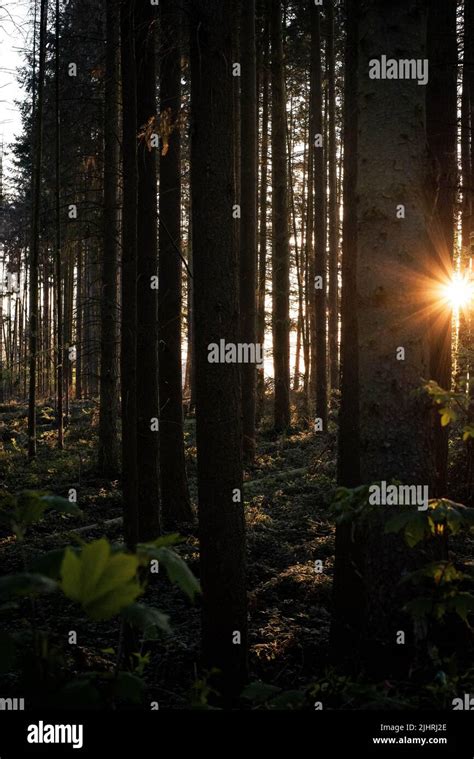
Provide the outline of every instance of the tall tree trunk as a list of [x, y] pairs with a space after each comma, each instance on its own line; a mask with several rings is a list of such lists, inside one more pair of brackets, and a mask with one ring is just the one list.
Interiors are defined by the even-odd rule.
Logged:
[[193, 270], [192, 231], [192, 225], [191, 210], [189, 207], [188, 234], [187, 282], [187, 348], [185, 389], [189, 402], [187, 406], [187, 413], [193, 413], [195, 408], [195, 361], [194, 338], [194, 318], [193, 293], [194, 289]]
[[327, 357], [326, 288], [326, 228], [325, 201], [326, 173], [324, 155], [320, 37], [320, 9], [311, 2], [311, 62], [310, 127], [313, 157], [314, 211], [314, 275], [310, 284], [313, 292], [313, 314], [311, 374], [313, 378], [313, 389], [316, 395], [316, 417], [322, 420], [323, 430], [327, 427]]
[[55, 130], [56, 143], [55, 166], [55, 211], [56, 215], [55, 232], [55, 260], [57, 284], [57, 349], [58, 353], [57, 368], [57, 397], [58, 445], [59, 449], [63, 449], [64, 443], [63, 416], [63, 394], [64, 360], [63, 337], [63, 321], [61, 279], [62, 266], [61, 261], [61, 221], [60, 204], [61, 178], [60, 174], [61, 152], [61, 123], [60, 100], [60, 2], [56, 0], [55, 9], [56, 14], [55, 25], [55, 115], [56, 119]]
[[[431, 160], [436, 163], [439, 173], [437, 186], [432, 189], [436, 200], [434, 221], [431, 231], [431, 275], [435, 281], [445, 281], [451, 275], [453, 264], [454, 234], [454, 211], [456, 199], [457, 170], [457, 67], [456, 0], [445, 0], [445, 2], [430, 4], [428, 15], [428, 58], [430, 62], [430, 75], [427, 88], [427, 137]], [[442, 301], [442, 307], [432, 315], [431, 340], [430, 377], [438, 382], [441, 387], [449, 390], [451, 383], [451, 312]], [[437, 478], [435, 495], [446, 497], [448, 453], [448, 428], [440, 425], [437, 409], [434, 414], [435, 449]]]
[[[255, 0], [249, 0], [242, 4], [241, 21], [241, 58], [242, 64], [241, 85], [241, 208], [240, 251], [240, 313], [241, 325], [240, 338], [243, 343], [256, 344], [257, 214], [257, 102], [256, 77], [255, 4]], [[242, 387], [242, 406], [243, 452], [245, 462], [252, 465], [255, 455], [256, 376], [256, 365], [251, 363], [241, 365]]]
[[81, 242], [78, 247], [77, 258], [77, 278], [76, 301], [76, 391], [75, 396], [77, 400], [82, 399], [83, 389], [83, 280], [83, 246]]
[[119, 470], [119, 446], [117, 426], [119, 401], [118, 396], [118, 313], [117, 305], [118, 227], [118, 177], [119, 161], [118, 122], [119, 116], [118, 105], [119, 81], [119, 8], [115, 0], [106, 0], [106, 40], [104, 126], [104, 179], [102, 283], [100, 305], [101, 332], [99, 444], [98, 457], [99, 470], [105, 477], [113, 477]]
[[[269, 118], [269, 29], [268, 14], [266, 14], [263, 38], [262, 87], [261, 164], [259, 203], [260, 225], [259, 231], [258, 272], [257, 342], [261, 345], [263, 351], [265, 340], [265, 312], [267, 261], [267, 213], [268, 171], [268, 140]], [[257, 419], [259, 420], [263, 417], [265, 394], [264, 367], [259, 367], [257, 374]]]
[[40, 215], [42, 165], [43, 143], [43, 114], [46, 49], [47, 17], [47, 0], [41, 0], [40, 21], [38, 92], [34, 120], [34, 143], [35, 159], [33, 173], [33, 200], [30, 251], [29, 304], [29, 395], [28, 418], [28, 455], [30, 459], [36, 457], [36, 389], [38, 337], [37, 333], [38, 313], [38, 286]]
[[[137, 240], [137, 401], [137, 414], [138, 420], [137, 449], [139, 522], [139, 537], [141, 541], [156, 538], [160, 531], [159, 433], [156, 425], [159, 418], [158, 355], [158, 323], [157, 290], [152, 288], [152, 277], [156, 277], [158, 268], [157, 247], [157, 203], [156, 150], [150, 150], [145, 135], [138, 143]], [[135, 8], [136, 38], [137, 112], [137, 130], [143, 130], [156, 115], [155, 27], [156, 23], [156, 8], [142, 1]]]
[[163, 148], [160, 159], [160, 195], [159, 208], [160, 216], [159, 239], [160, 246], [159, 267], [159, 388], [161, 412], [160, 425], [160, 459], [163, 525], [170, 527], [192, 518], [186, 474], [184, 443], [181, 348], [181, 313], [182, 307], [181, 284], [181, 190], [180, 119], [181, 99], [180, 32], [182, 19], [179, 5], [173, 0], [162, 0], [160, 7], [162, 52], [161, 61], [160, 111], [162, 120], [171, 125], [168, 148]]
[[337, 198], [337, 167], [336, 144], [336, 106], [335, 73], [334, 7], [332, 1], [327, 4], [327, 57], [328, 79], [328, 134], [329, 152], [328, 156], [329, 172], [329, 193], [328, 214], [329, 228], [328, 232], [329, 242], [329, 269], [328, 292], [329, 317], [328, 321], [329, 351], [329, 365], [330, 387], [336, 390], [339, 386], [338, 331], [338, 262], [339, 224]]
[[128, 547], [133, 549], [138, 539], [137, 425], [136, 387], [137, 333], [137, 218], [136, 214], [137, 192], [137, 148], [136, 127], [137, 119], [134, 20], [134, 0], [122, 0], [120, 21], [121, 33], [121, 66], [123, 111], [122, 116], [123, 196], [121, 272], [121, 346], [120, 357], [122, 444], [122, 481], [124, 524], [124, 536]]
[[276, 431], [283, 431], [290, 426], [290, 404], [289, 333], [289, 274], [288, 181], [286, 153], [283, 147], [286, 143], [286, 99], [283, 54], [281, 6], [280, 0], [271, 0], [271, 13], [270, 22], [272, 58], [271, 62], [272, 104], [272, 241], [273, 248], [272, 265], [272, 296], [273, 304], [272, 325], [275, 392], [274, 407], [274, 426]]
[[[380, 0], [363, 0], [359, 20], [359, 105], [357, 182], [358, 220], [357, 307], [359, 346], [360, 444], [361, 483], [395, 480], [405, 483], [431, 486], [433, 479], [431, 428], [426, 399], [417, 392], [429, 369], [429, 336], [426, 324], [418, 315], [424, 303], [416, 274], [427, 276], [429, 261], [427, 226], [430, 222], [426, 201], [427, 171], [425, 128], [425, 90], [412, 81], [372, 79], [367, 75], [369, 61], [378, 57], [382, 38], [386, 57], [426, 59], [426, 0], [388, 5]], [[408, 630], [409, 620], [401, 610], [407, 600], [407, 585], [399, 583], [405, 573], [419, 566], [420, 552], [407, 549], [399, 536], [384, 535], [384, 522], [395, 508], [382, 506], [364, 534], [364, 578], [368, 589], [364, 636], [367, 660], [376, 676], [386, 676], [407, 663], [413, 640], [407, 640], [405, 647], [396, 644], [396, 630]], [[404, 219], [397, 218], [397, 208], [401, 205], [408, 211]], [[397, 170], [390, 180], [386, 173], [386, 166], [396, 166]]]
[[218, 667], [222, 673], [221, 692], [230, 697], [238, 694], [246, 676], [247, 646], [247, 614], [245, 572], [245, 533], [242, 488], [240, 397], [240, 373], [238, 364], [208, 363], [208, 346], [222, 338], [236, 344], [239, 333], [238, 264], [234, 242], [232, 213], [234, 200], [233, 159], [234, 130], [232, 80], [232, 0], [194, 0], [191, 9], [191, 101], [192, 112], [191, 175], [193, 228], [198, 474], [201, 568], [203, 595], [202, 640], [204, 665]]
[[[341, 309], [341, 402], [339, 418], [337, 477], [339, 486], [351, 488], [356, 487], [360, 481], [359, 442], [358, 326], [356, 293], [357, 281], [357, 200], [356, 196], [358, 141], [357, 136], [357, 120], [358, 12], [359, 0], [345, 0], [346, 26], [344, 97], [344, 156], [342, 282]], [[363, 610], [360, 600], [362, 592], [360, 576], [356, 570], [360, 560], [356, 552], [358, 548], [352, 537], [352, 525], [342, 524], [336, 527], [335, 565], [333, 595], [334, 599], [331, 632], [331, 652], [334, 661], [341, 665], [351, 663], [353, 646], [358, 647], [362, 621], [361, 614]]]

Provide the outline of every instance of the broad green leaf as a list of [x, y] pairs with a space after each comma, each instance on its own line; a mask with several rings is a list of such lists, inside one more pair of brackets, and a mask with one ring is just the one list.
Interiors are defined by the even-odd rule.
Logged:
[[70, 547], [66, 548], [60, 569], [61, 587], [66, 596], [75, 601], [81, 601], [81, 558]]
[[45, 504], [47, 508], [64, 514], [81, 515], [82, 513], [76, 503], [71, 502], [67, 499], [56, 495], [44, 495], [46, 496], [41, 496], [40, 501]]
[[270, 698], [274, 698], [277, 694], [281, 693], [282, 688], [261, 682], [256, 681], [249, 684], [242, 692], [242, 697], [255, 703], [266, 703]]
[[19, 525], [24, 528], [41, 520], [47, 507], [47, 504], [42, 502], [40, 494], [35, 491], [22, 491], [17, 497], [16, 520]]
[[402, 530], [413, 517], [413, 512], [403, 511], [405, 512], [398, 513], [389, 518], [385, 525], [384, 531], [386, 534], [391, 533], [396, 533]]
[[447, 509], [446, 519], [448, 527], [453, 535], [459, 531], [463, 525], [464, 521], [463, 515], [456, 509], [452, 507]]
[[464, 427], [463, 432], [463, 440], [464, 442], [471, 438], [474, 439], [474, 425], [468, 425]]
[[0, 600], [8, 600], [12, 598], [38, 595], [55, 591], [58, 586], [55, 581], [47, 577], [39, 574], [29, 573], [19, 573], [0, 578]]
[[444, 407], [439, 410], [441, 417], [441, 424], [443, 427], [448, 425], [452, 421], [457, 421], [457, 414], [452, 408], [448, 407]]
[[281, 693], [274, 698], [272, 698], [268, 705], [270, 710], [284, 710], [301, 709], [306, 701], [305, 694], [300, 691], [293, 690]]
[[412, 616], [416, 618], [422, 618], [429, 615], [432, 611], [433, 607], [433, 602], [431, 598], [425, 597], [420, 597], [406, 603], [403, 609], [408, 612]]
[[407, 545], [411, 548], [413, 547], [423, 540], [425, 533], [427, 521], [423, 513], [417, 512], [407, 524], [405, 528], [404, 535]]
[[[43, 574], [58, 581], [60, 578], [61, 565], [65, 556], [66, 548], [57, 548], [36, 557], [31, 561], [29, 567], [31, 571]], [[81, 549], [76, 547], [68, 547], [69, 550], [76, 554], [79, 554]]]
[[115, 695], [120, 700], [136, 704], [140, 704], [143, 700], [144, 688], [144, 680], [129, 672], [121, 671], [118, 675], [116, 682]]
[[121, 612], [121, 616], [131, 625], [141, 630], [144, 634], [144, 640], [155, 640], [159, 638], [158, 630], [166, 633], [170, 633], [171, 629], [169, 625], [169, 617], [157, 609], [138, 603], [133, 603]]
[[62, 589], [66, 596], [80, 603], [88, 615], [93, 619], [109, 619], [135, 600], [142, 590], [137, 579], [138, 558], [129, 554], [111, 554], [111, 547], [106, 539], [100, 539], [84, 546], [81, 555], [76, 555], [69, 547], [66, 551], [61, 568]]
[[453, 597], [450, 604], [461, 619], [468, 625], [468, 615], [474, 611], [474, 596], [467, 592], [460, 592]]
[[154, 544], [139, 544], [137, 548], [139, 555], [145, 556], [149, 559], [156, 559], [165, 566], [170, 581], [175, 584], [193, 601], [195, 595], [201, 592], [199, 581], [195, 577], [183, 559], [173, 550], [165, 546], [157, 549]]

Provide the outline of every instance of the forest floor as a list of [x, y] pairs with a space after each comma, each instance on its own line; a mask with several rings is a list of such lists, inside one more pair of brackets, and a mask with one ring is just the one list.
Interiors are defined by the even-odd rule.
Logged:
[[[326, 513], [334, 492], [335, 434], [319, 439], [306, 430], [275, 439], [270, 430], [264, 430], [259, 440], [257, 461], [251, 472], [246, 473], [245, 496], [248, 559], [247, 568], [250, 621], [250, 668], [252, 677], [286, 689], [304, 688], [315, 681], [324, 664], [329, 632], [331, 585], [334, 551], [334, 529]], [[0, 559], [3, 572], [14, 572], [43, 552], [70, 544], [73, 528], [97, 525], [80, 536], [87, 541], [106, 535], [112, 542], [121, 540], [121, 494], [119, 482], [102, 481], [96, 474], [94, 458], [97, 444], [97, 408], [92, 402], [72, 402], [70, 421], [66, 430], [64, 451], [57, 450], [53, 408], [45, 403], [38, 410], [38, 452], [36, 460], [29, 463], [25, 455], [27, 407], [18, 403], [0, 406], [0, 481], [7, 492], [34, 488], [67, 497], [70, 488], [76, 488], [83, 515], [80, 523], [74, 518], [50, 515], [28, 532], [22, 551], [12, 536], [0, 539]], [[150, 699], [159, 701], [161, 708], [187, 706], [197, 674], [200, 617], [199, 601], [193, 606], [163, 575], [161, 584], [148, 590], [146, 600], [169, 615], [173, 634], [151, 645], [151, 660], [147, 676]], [[117, 645], [117, 622], [95, 624], [88, 621], [72, 604], [58, 610], [51, 599], [41, 601], [42, 625], [51, 626], [58, 641], [65, 639], [72, 628], [79, 634], [75, 657], [82, 666], [87, 662], [96, 669], [113, 663], [100, 651]], [[185, 428], [189, 484], [192, 500], [196, 504], [197, 489], [194, 420], [189, 419]], [[198, 576], [198, 544], [195, 527], [190, 525], [178, 550]], [[323, 561], [323, 573], [315, 572], [315, 560]], [[12, 615], [12, 628], [22, 622]]]
[[[258, 441], [258, 455], [253, 469], [246, 473], [244, 493], [247, 528], [250, 666], [251, 678], [288, 691], [306, 691], [331, 672], [328, 655], [334, 549], [334, 523], [328, 512], [335, 490], [336, 429], [331, 419], [328, 433], [322, 437], [303, 429], [294, 429], [291, 434], [276, 438], [269, 427], [264, 426]], [[93, 526], [80, 536], [86, 542], [105, 535], [112, 542], [121, 541], [121, 494], [119, 481], [102, 481], [95, 470], [98, 412], [95, 403], [80, 400], [71, 404], [71, 418], [67, 427], [64, 452], [55, 448], [54, 410], [45, 403], [38, 410], [38, 456], [31, 464], [25, 456], [27, 408], [20, 404], [3, 404], [0, 408], [0, 481], [7, 492], [35, 489], [67, 496], [70, 488], [76, 488], [82, 519], [51, 514], [28, 532], [22, 548], [5, 532], [0, 533], [0, 561], [3, 573], [18, 571], [43, 552], [71, 544], [74, 529]], [[198, 674], [200, 626], [199, 599], [194, 605], [160, 573], [159, 581], [149, 587], [144, 600], [169, 615], [172, 634], [149, 644], [150, 661], [146, 669], [147, 701], [159, 701], [160, 709], [185, 708], [199, 700], [206, 685]], [[71, 672], [114, 670], [114, 657], [110, 649], [118, 645], [118, 620], [96, 623], [85, 618], [80, 609], [63, 598], [48, 596], [35, 608], [39, 626], [48, 630], [56, 643], [64, 645], [70, 630], [77, 631], [78, 646], [68, 646]], [[194, 419], [186, 420], [185, 431], [189, 485], [194, 507], [197, 495], [195, 429]], [[177, 550], [198, 577], [199, 573], [197, 525], [189, 525]], [[25, 610], [12, 610], [8, 627], [17, 630], [26, 624]], [[473, 558], [472, 541], [459, 545], [459, 552], [467, 562]], [[44, 684], [37, 696], [42, 703], [45, 699]], [[324, 571], [317, 572], [314, 564], [320, 559]]]

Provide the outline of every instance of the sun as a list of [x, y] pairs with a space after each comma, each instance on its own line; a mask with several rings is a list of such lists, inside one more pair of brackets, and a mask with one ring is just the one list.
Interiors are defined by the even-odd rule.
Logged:
[[474, 298], [474, 284], [468, 275], [455, 272], [450, 281], [443, 286], [444, 296], [454, 310], [467, 307]]

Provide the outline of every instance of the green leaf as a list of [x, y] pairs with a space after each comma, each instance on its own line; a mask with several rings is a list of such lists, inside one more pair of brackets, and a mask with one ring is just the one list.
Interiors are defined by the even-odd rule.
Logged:
[[452, 408], [448, 407], [444, 407], [439, 410], [441, 417], [441, 426], [446, 426], [452, 421], [457, 421], [457, 414]]
[[422, 513], [417, 512], [412, 517], [405, 527], [404, 535], [406, 544], [411, 548], [418, 544], [424, 537], [427, 524], [426, 516]]
[[402, 530], [413, 517], [413, 512], [403, 511], [405, 512], [398, 513], [388, 519], [387, 523], [386, 521], [384, 532], [387, 534], [392, 533], [396, 533]]
[[17, 497], [17, 504], [15, 518], [18, 524], [24, 528], [41, 520], [47, 507], [47, 504], [42, 502], [40, 494], [35, 491], [22, 491]]
[[[47, 576], [53, 579], [59, 580], [60, 576], [61, 566], [66, 552], [66, 548], [58, 548], [45, 553], [34, 558], [30, 563], [30, 570]], [[76, 547], [68, 547], [70, 551], [78, 555], [81, 549]]]
[[474, 439], [474, 425], [468, 425], [463, 428], [463, 441], [466, 441], [471, 438]]
[[67, 499], [56, 495], [47, 495], [39, 497], [41, 502], [46, 505], [46, 508], [65, 514], [77, 515], [81, 515], [82, 513], [76, 503], [71, 502]]
[[450, 604], [461, 619], [468, 625], [468, 614], [474, 611], [474, 596], [467, 592], [460, 592], [453, 597]]
[[169, 625], [169, 617], [157, 609], [138, 603], [133, 603], [121, 611], [121, 615], [130, 625], [139, 629], [144, 633], [144, 640], [155, 640], [159, 638], [158, 630], [166, 633], [170, 633], [171, 629]]
[[201, 591], [199, 582], [193, 574], [183, 559], [174, 551], [166, 546], [157, 548], [154, 544], [138, 544], [137, 551], [139, 555], [144, 556], [148, 559], [156, 559], [165, 566], [170, 581], [175, 584], [192, 600]]
[[302, 691], [290, 690], [292, 691], [287, 691], [280, 694], [271, 700], [268, 705], [269, 709], [279, 709], [284, 710], [301, 709], [306, 701], [305, 695]]
[[43, 575], [32, 573], [18, 573], [6, 577], [0, 578], [0, 600], [7, 600], [17, 597], [34, 596], [55, 591], [58, 586], [53, 580]]
[[137, 704], [141, 703], [143, 699], [144, 687], [144, 681], [140, 678], [133, 674], [128, 672], [122, 671], [118, 675], [116, 682], [116, 688], [115, 693], [117, 698], [124, 701]]
[[403, 609], [415, 618], [422, 618], [428, 616], [432, 612], [433, 606], [433, 602], [431, 598], [425, 597], [420, 597], [406, 603]]
[[100, 539], [84, 546], [80, 555], [76, 555], [70, 548], [66, 549], [61, 569], [61, 586], [66, 596], [80, 603], [88, 615], [94, 620], [109, 619], [134, 601], [142, 591], [137, 579], [138, 558], [129, 554], [112, 554], [109, 542], [105, 539]]
[[446, 519], [449, 530], [454, 535], [460, 530], [464, 523], [464, 519], [462, 514], [455, 508], [452, 507], [447, 509]]
[[156, 548], [160, 548], [178, 544], [183, 542], [183, 537], [177, 533], [173, 533], [168, 535], [162, 536], [153, 541], [153, 546]]
[[269, 699], [274, 697], [281, 692], [281, 688], [261, 682], [256, 681], [249, 684], [242, 692], [242, 697], [252, 702], [262, 704], [268, 701]]

